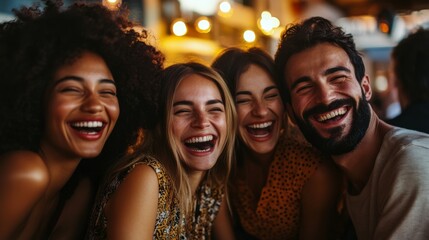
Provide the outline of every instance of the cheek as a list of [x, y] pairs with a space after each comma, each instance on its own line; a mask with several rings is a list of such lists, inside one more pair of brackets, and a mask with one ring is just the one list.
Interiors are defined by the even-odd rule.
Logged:
[[276, 101], [272, 103], [270, 109], [271, 107], [272, 111], [276, 113], [276, 115], [281, 116], [283, 116], [284, 112], [284, 108], [282, 102], [280, 101]]
[[292, 114], [294, 114], [296, 116], [302, 116], [302, 114], [304, 110], [303, 106], [304, 104], [304, 103], [298, 100], [299, 101], [295, 100], [294, 99], [292, 106]]
[[213, 122], [223, 141], [226, 139], [227, 131], [227, 124], [225, 116], [224, 116], [213, 119]]
[[63, 100], [55, 98], [52, 98], [47, 105], [46, 111], [45, 118], [47, 122], [58, 121], [64, 120], [71, 111], [76, 108], [77, 104], [72, 101], [67, 100]]
[[241, 106], [237, 106], [236, 108], [237, 112], [237, 117], [238, 123], [239, 125], [243, 124], [245, 118], [248, 114], [249, 113], [249, 109], [246, 107]]
[[178, 139], [180, 139], [181, 134], [184, 132], [188, 125], [186, 121], [184, 119], [173, 117], [173, 118], [170, 124], [171, 124], [170, 127], [172, 130], [173, 135]]
[[312, 98], [313, 100], [312, 96], [302, 95], [291, 95], [291, 98], [292, 108], [295, 113], [296, 114], [301, 115], [299, 114], [305, 110], [305, 108], [311, 107], [309, 105], [313, 102]]
[[120, 114], [120, 109], [118, 101], [116, 100], [117, 101], [113, 101], [106, 103], [105, 104], [106, 112], [107, 112], [110, 118], [113, 123], [117, 123], [116, 122]]

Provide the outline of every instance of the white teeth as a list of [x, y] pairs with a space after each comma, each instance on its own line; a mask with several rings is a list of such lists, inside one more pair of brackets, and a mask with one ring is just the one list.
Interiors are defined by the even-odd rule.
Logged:
[[202, 153], [205, 152], [209, 152], [210, 150], [210, 148], [206, 148], [208, 149], [200, 149], [202, 150], [198, 149], [193, 149], [193, 151]]
[[269, 122], [262, 123], [256, 124], [248, 125], [249, 128], [258, 129], [265, 128], [272, 125], [274, 123], [271, 121]]
[[319, 116], [317, 120], [320, 121], [325, 121], [341, 115], [344, 115], [346, 113], [346, 109], [345, 108], [341, 108]]
[[73, 128], [74, 127], [78, 127], [93, 128], [102, 127], [103, 125], [104, 124], [100, 121], [86, 121], [84, 122], [76, 122], [72, 123]]
[[209, 135], [205, 136], [199, 137], [194, 137], [186, 140], [185, 142], [188, 143], [194, 143], [207, 142], [213, 140], [213, 135]]

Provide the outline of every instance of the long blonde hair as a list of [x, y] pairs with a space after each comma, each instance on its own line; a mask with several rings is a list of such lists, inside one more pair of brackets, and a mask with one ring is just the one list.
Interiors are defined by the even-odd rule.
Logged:
[[[214, 187], [222, 187], [226, 188], [228, 179], [231, 169], [233, 159], [234, 149], [235, 134], [237, 126], [235, 106], [226, 84], [220, 75], [215, 71], [208, 67], [198, 63], [192, 62], [173, 65], [165, 69], [161, 81], [160, 107], [162, 113], [160, 117], [162, 123], [158, 125], [158, 132], [160, 138], [165, 140], [169, 150], [167, 158], [161, 158], [160, 160], [174, 180], [177, 195], [183, 212], [188, 215], [192, 210], [192, 192], [183, 159], [183, 154], [180, 150], [172, 131], [172, 114], [173, 100], [177, 87], [183, 79], [190, 75], [195, 74], [202, 76], [214, 82], [218, 88], [224, 103], [227, 126], [227, 133], [224, 145], [219, 147], [223, 149], [222, 152], [213, 168], [208, 171], [206, 177], [207, 183]], [[160, 153], [165, 152], [165, 148], [156, 150], [155, 147], [155, 153]], [[159, 143], [155, 146], [161, 146]]]
[[172, 114], [173, 100], [177, 87], [183, 79], [191, 75], [196, 74], [214, 82], [218, 88], [224, 104], [227, 127], [226, 139], [223, 146], [218, 146], [223, 149], [215, 165], [207, 172], [206, 176], [207, 184], [213, 187], [220, 188], [225, 188], [225, 194], [227, 194], [227, 183], [231, 170], [232, 162], [234, 158], [234, 145], [237, 127], [236, 112], [234, 102], [229, 92], [227, 85], [219, 74], [211, 68], [195, 62], [190, 62], [171, 65], [164, 70], [160, 79], [161, 88], [158, 100], [158, 122], [156, 128], [152, 130], [145, 130], [143, 134], [144, 138], [143, 142], [134, 153], [122, 159], [118, 165], [114, 169], [108, 180], [112, 180], [116, 174], [123, 171], [141, 159], [145, 155], [152, 155], [160, 161], [173, 181], [174, 186], [181, 209], [187, 217], [192, 212], [193, 204], [193, 195], [183, 158], [183, 154], [179, 148], [172, 131]]

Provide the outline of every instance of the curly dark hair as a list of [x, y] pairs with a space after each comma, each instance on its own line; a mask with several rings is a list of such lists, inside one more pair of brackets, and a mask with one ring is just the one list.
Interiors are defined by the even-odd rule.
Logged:
[[394, 71], [400, 88], [405, 94], [411, 103], [425, 101], [429, 100], [429, 29], [420, 28], [415, 32], [411, 34], [406, 38], [402, 39], [392, 51], [392, 58], [395, 62], [394, 67]]
[[[321, 17], [313, 17], [298, 23], [287, 26], [281, 37], [275, 57], [275, 62], [282, 85], [279, 89], [287, 89], [285, 83], [284, 68], [291, 56], [321, 43], [330, 43], [343, 49], [347, 54], [355, 70], [356, 79], [360, 82], [365, 74], [365, 67], [361, 55], [356, 49], [352, 34], [347, 34], [339, 27], [335, 26], [328, 20]], [[286, 101], [290, 101], [290, 96], [287, 90], [282, 93]]]
[[99, 4], [90, 4], [76, 3], [63, 10], [62, 1], [48, 0], [43, 0], [45, 7], [41, 10], [39, 5], [12, 10], [16, 16], [15, 20], [0, 24], [0, 72], [1, 78], [0, 103], [0, 154], [8, 151], [22, 149], [34, 151], [39, 151], [39, 144], [44, 128], [44, 109], [43, 98], [56, 70], [62, 65], [73, 62], [85, 51], [90, 51], [99, 55], [104, 59], [114, 78], [117, 86], [117, 95], [121, 113], [114, 129], [99, 158], [114, 159], [126, 150], [128, 146], [134, 142], [140, 128], [149, 128], [154, 125], [153, 112], [156, 107], [151, 93], [155, 87], [159, 85], [156, 80], [163, 67], [164, 57], [162, 53], [149, 44], [148, 33], [144, 30], [138, 32], [132, 29], [133, 23], [129, 21], [126, 9], [114, 12], [110, 11]]

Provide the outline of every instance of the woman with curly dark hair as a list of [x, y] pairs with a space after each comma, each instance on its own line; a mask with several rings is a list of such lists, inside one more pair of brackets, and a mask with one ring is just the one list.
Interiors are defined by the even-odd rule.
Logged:
[[17, 19], [0, 24], [0, 73], [1, 77], [0, 100], [0, 194], [0, 239], [55, 239], [59, 236], [64, 238], [79, 239], [84, 231], [87, 216], [92, 203], [92, 194], [96, 185], [92, 184], [112, 162], [120, 157], [137, 138], [139, 129], [150, 127], [154, 124], [150, 117], [155, 107], [150, 93], [156, 85], [156, 76], [162, 68], [164, 56], [147, 42], [147, 32], [137, 32], [132, 29], [133, 24], [127, 20], [126, 11], [111, 12], [99, 4], [74, 4], [63, 10], [59, 1], [45, 0], [45, 7], [42, 11], [39, 6], [25, 7], [14, 11]]

